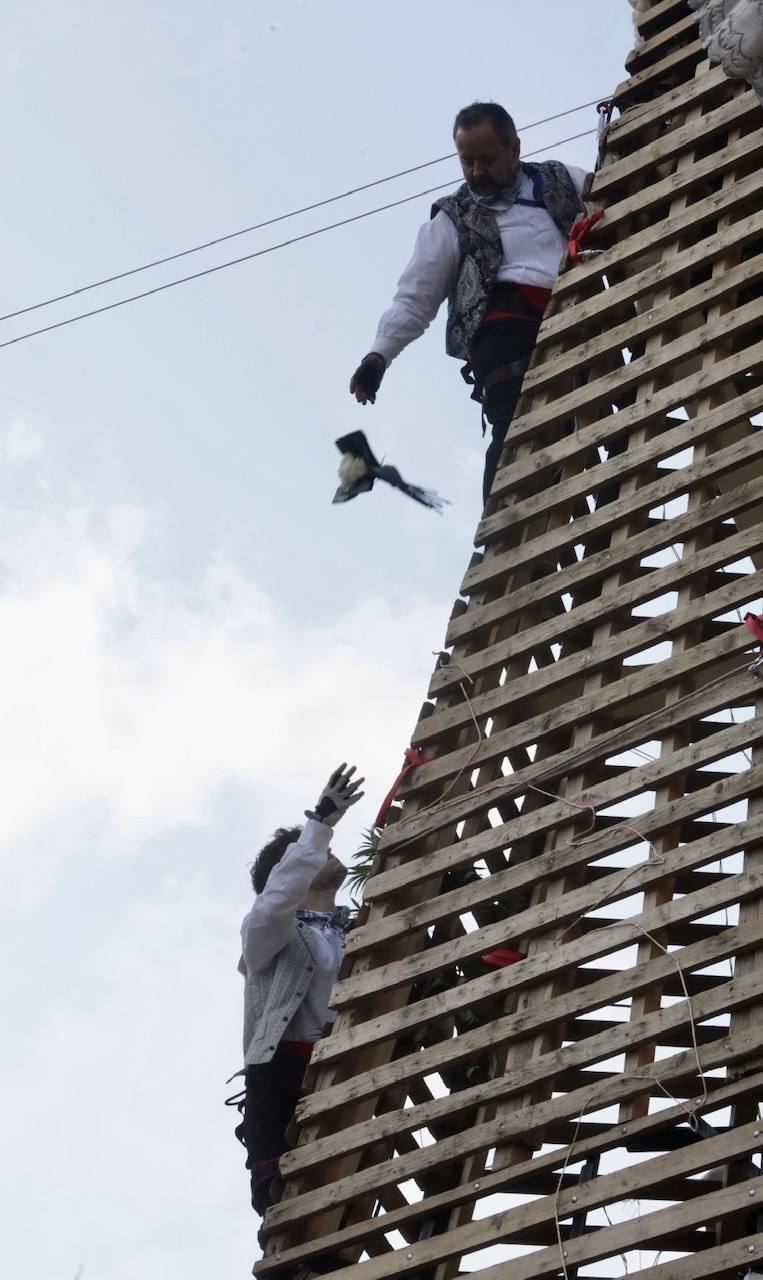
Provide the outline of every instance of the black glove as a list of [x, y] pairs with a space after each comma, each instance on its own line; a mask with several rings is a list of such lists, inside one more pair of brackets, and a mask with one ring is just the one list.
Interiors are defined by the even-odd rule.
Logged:
[[373, 404], [386, 369], [386, 363], [383, 357], [377, 353], [369, 353], [363, 359], [353, 375], [350, 385], [351, 392], [357, 396], [358, 391], [364, 394]]
[[343, 762], [332, 774], [322, 792], [314, 809], [306, 811], [306, 816], [314, 818], [332, 827], [336, 825], [349, 807], [361, 799], [364, 793], [357, 790], [365, 779], [351, 780], [356, 766], [347, 767]]

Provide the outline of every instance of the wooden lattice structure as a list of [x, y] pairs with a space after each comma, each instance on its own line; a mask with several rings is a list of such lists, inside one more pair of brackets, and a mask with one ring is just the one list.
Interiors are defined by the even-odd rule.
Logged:
[[[281, 1162], [285, 1190], [266, 1218], [267, 1248], [257, 1272], [266, 1277], [340, 1254], [344, 1280], [407, 1276], [443, 1280], [469, 1269], [489, 1280], [624, 1275], [673, 1280], [763, 1272], [763, 1125], [757, 1115], [763, 1095], [763, 683], [751, 665], [758, 649], [741, 616], [763, 596], [763, 432], [752, 421], [761, 407], [763, 351], [763, 112], [752, 91], [707, 63], [686, 0], [658, 0], [640, 18], [643, 41], [630, 59], [590, 198], [607, 211], [590, 242], [604, 252], [562, 272], [554, 293], [477, 543], [413, 739], [433, 759], [410, 776], [398, 820], [387, 828], [335, 995], [338, 1022], [316, 1050], [294, 1150]], [[501, 948], [523, 952], [527, 958], [501, 966]]]

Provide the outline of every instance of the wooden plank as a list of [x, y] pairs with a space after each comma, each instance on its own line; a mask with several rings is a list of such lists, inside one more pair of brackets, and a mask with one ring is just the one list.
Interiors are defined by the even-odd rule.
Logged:
[[[415, 971], [415, 955], [378, 966], [362, 975], [352, 975], [340, 981], [332, 991], [332, 1004], [338, 1008], [361, 1001], [373, 990], [412, 981], [411, 973]], [[427, 973], [433, 974], [454, 964], [506, 944], [508, 931], [507, 922], [503, 921], [437, 946], [431, 946], [426, 953]], [[505, 990], [529, 984], [557, 967], [557, 957], [545, 959], [545, 966], [536, 971], [534, 958], [527, 958], [519, 967], [511, 966], [507, 971], [491, 977], [495, 986]], [[628, 943], [629, 933], [622, 934], [614, 927], [603, 939], [589, 938], [590, 952], [585, 946], [581, 952], [570, 953], [567, 958], [568, 962], [582, 963], [584, 959], [591, 960]], [[710, 901], [719, 900], [729, 893], [728, 885], [719, 884], [714, 886]], [[688, 919], [684, 914], [665, 918], [666, 926], [672, 919]], [[640, 926], [653, 932], [639, 917], [634, 917]], [[691, 907], [694, 895], [688, 895], [684, 900]], [[538, 815], [545, 815], [546, 810], [539, 810]]]
[[716, 1280], [735, 1271], [740, 1271], [754, 1262], [759, 1260], [763, 1251], [763, 1239], [760, 1234], [753, 1234], [716, 1248], [711, 1248], [702, 1254], [676, 1259], [639, 1271], [637, 1280], [703, 1280]]
[[[619, 245], [606, 249], [589, 264], [578, 264], [560, 276], [555, 287], [561, 297], [574, 287], [580, 296], [558, 315], [554, 312], [544, 319], [535, 348], [541, 351], [546, 343], [566, 336], [568, 341], [579, 331], [585, 332], [585, 326], [596, 324], [602, 329], [609, 325], [613, 314], [615, 323], [643, 298], [649, 302], [654, 291], [674, 282], [688, 291], [692, 286], [691, 274], [723, 255], [724, 241], [720, 233], [701, 238], [688, 247], [670, 252], [670, 240], [691, 232], [713, 218], [717, 219], [725, 208], [757, 199], [759, 175], [754, 182], [746, 181], [741, 188], [739, 200], [728, 195], [723, 205], [718, 193], [692, 208], [694, 215], [690, 223], [688, 212], [668, 218], [628, 240], [628, 252], [619, 252]], [[725, 234], [731, 243], [744, 245], [754, 238], [752, 219], [757, 218], [754, 211], [736, 220]], [[587, 281], [597, 285], [606, 272], [611, 286], [588, 297]], [[637, 268], [623, 279], [618, 279], [627, 263], [633, 259]], [[705, 206], [709, 212], [702, 218], [698, 212]], [[577, 278], [587, 267], [589, 272], [585, 278]], [[656, 263], [653, 259], [658, 251], [662, 254]], [[527, 374], [534, 372], [534, 364]]]
[[[488, 810], [529, 791], [581, 770], [601, 756], [611, 756], [638, 746], [672, 727], [738, 704], [743, 698], [750, 702], [750, 682], [755, 678], [746, 670], [737, 676], [686, 697], [679, 703], [656, 710], [604, 733], [584, 748], [573, 747], [480, 789], [444, 801], [387, 829], [381, 846], [384, 851], [463, 820], [471, 814]], [[671, 775], [668, 761], [659, 762], [633, 770], [627, 777], [597, 787], [597, 798], [609, 797], [605, 803], [618, 803], [641, 790], [649, 790], [652, 784]], [[717, 753], [726, 739], [720, 733], [714, 735], [708, 753], [708, 742], [695, 744], [681, 754], [681, 768], [683, 772], [720, 757]], [[571, 820], [569, 804], [565, 809], [561, 804], [547, 808], [551, 825], [567, 825]], [[744, 749], [757, 739], [757, 728], [753, 721], [747, 721], [734, 732], [741, 730], [739, 745]], [[514, 831], [495, 828], [478, 840], [489, 839], [496, 848], [500, 839], [519, 838], [519, 826]], [[532, 815], [536, 824], [546, 820], [545, 812]], [[432, 855], [432, 859], [450, 857], [450, 846], [445, 854]], [[413, 863], [407, 862], [405, 872], [411, 874]]]
[[676, 12], [673, 21], [666, 25], [662, 25], [651, 35], [646, 35], [646, 27], [639, 27], [642, 39], [629, 54], [625, 64], [630, 74], [652, 64], [660, 57], [665, 56], [666, 46], [674, 46], [685, 36], [689, 39], [696, 38], [697, 32], [696, 26], [697, 20], [693, 13], [686, 13], [684, 9], [679, 8]]
[[[404, 1255], [389, 1255], [348, 1269], [347, 1280], [381, 1280], [397, 1274], [409, 1274], [450, 1256], [462, 1256], [497, 1243], [516, 1240], [518, 1232], [568, 1219], [576, 1213], [585, 1213], [629, 1199], [639, 1199], [642, 1194], [678, 1175], [689, 1175], [754, 1152], [760, 1147], [760, 1124], [753, 1122], [729, 1133], [706, 1139], [684, 1149], [615, 1171], [532, 1203], [509, 1207], [460, 1228], [411, 1245]], [[652, 1239], [660, 1240], [659, 1228], [654, 1238], [655, 1225], [669, 1209], [643, 1214], [641, 1248]], [[609, 1235], [621, 1231], [620, 1225], [598, 1229], [595, 1234], [597, 1253], [591, 1256], [603, 1257], [610, 1250]], [[753, 1186], [763, 1189], [763, 1178], [744, 1183], [747, 1199]], [[705, 1209], [713, 1193], [707, 1192], [696, 1200]], [[636, 1225], [630, 1221], [626, 1227], [632, 1231]]]
[[[587, 911], [633, 894], [665, 876], [665, 861], [670, 861], [671, 875], [698, 867], [743, 849], [745, 841], [763, 837], [763, 827], [750, 824], [746, 835], [737, 823], [699, 842], [672, 849], [667, 857], [634, 864], [627, 874], [620, 867], [567, 894], [563, 905], [556, 902], [540, 904], [518, 912], [502, 924], [505, 932], [513, 937], [528, 937], [555, 924], [581, 916]], [[354, 930], [347, 938], [348, 954], [354, 955], [382, 945], [418, 927], [429, 926], [453, 914], [463, 914], [500, 897], [509, 903], [523, 885], [530, 887], [537, 879], [536, 858], [526, 863], [484, 877], [459, 889], [452, 890], [415, 906], [407, 906]]]
[[686, 63], [695, 65], [703, 60], [704, 51], [698, 39], [684, 45], [667, 55], [658, 62], [633, 76], [618, 86], [613, 95], [614, 102], [619, 106], [633, 99], [635, 95], [654, 91], [655, 84], [659, 85], [659, 81], [681, 71], [686, 72]]
[[[522, 382], [522, 395], [526, 396], [544, 386], [557, 382], [559, 391], [564, 388], [564, 376], [578, 374], [582, 368], [588, 369], [599, 361], [627, 348], [664, 328], [675, 328], [679, 320], [683, 320], [702, 310], [712, 301], [717, 301], [758, 280], [763, 274], [763, 254], [757, 254], [723, 273], [717, 274], [675, 296], [665, 303], [647, 310], [592, 336], [581, 333], [581, 339], [553, 361], [539, 364], [528, 370]], [[675, 354], [675, 346], [666, 346], [665, 352]]]
[[[575, 588], [590, 578], [601, 578], [603, 567], [612, 568], [643, 558], [683, 540], [688, 535], [733, 516], [739, 512], [759, 504], [763, 495], [763, 466], [758, 478], [742, 486], [730, 488], [699, 508], [653, 524], [642, 533], [627, 540], [626, 544], [616, 550], [610, 547], [549, 575], [549, 581], [533, 581], [524, 588], [521, 598], [540, 600], [551, 594], [574, 593]], [[484, 559], [466, 571], [460, 589], [461, 594], [468, 595], [506, 576], [511, 570], [515, 550], [511, 548]], [[695, 477], [704, 470], [705, 488], [708, 482], [707, 464], [699, 464]], [[541, 551], [534, 553], [539, 559], [549, 554], [550, 549], [545, 542]], [[735, 450], [735, 465], [739, 466], [740, 453]], [[761, 456], [760, 438], [754, 456]], [[516, 605], [517, 611], [526, 606]]]
[[[455, 867], [466, 866], [485, 857], [492, 847], [507, 848], [520, 842], [541, 823], [541, 830], [550, 829], [557, 825], [566, 826], [575, 821], [569, 806], [559, 803], [546, 806], [529, 817], [525, 814], [476, 835], [461, 838], [424, 857], [410, 858], [403, 863], [388, 869], [382, 863], [367, 884], [366, 893], [369, 901], [376, 901], [426, 877], [427, 873], [442, 874]], [[744, 742], [745, 727], [754, 732], [754, 722], [748, 720], [744, 726], [735, 726], [731, 736], [720, 740], [715, 733], [711, 757], [696, 754], [699, 746], [685, 748], [678, 766], [684, 770], [697, 768], [710, 761], [718, 750], [732, 752], [750, 745]], [[631, 782], [646, 792], [664, 778], [667, 767], [664, 761], [656, 765], [640, 766], [639, 777], [629, 777], [629, 795]], [[697, 791], [700, 805], [707, 799], [709, 809], [720, 808], [727, 798], [737, 793], [738, 780], [715, 781], [715, 804], [710, 795], [704, 797]], [[618, 784], [609, 783], [597, 786], [596, 795], [597, 810], [618, 803], [622, 798]], [[621, 842], [615, 830], [607, 828], [600, 837], [609, 852], [628, 846]], [[762, 785], [758, 770], [751, 770], [744, 778], [744, 783], [753, 793]], [[652, 814], [639, 814], [639, 820], [645, 832], [657, 830]], [[699, 813], [704, 811], [695, 804], [692, 811]], [[666, 812], [675, 813], [668, 805]]]
[[[709, 594], [695, 607], [688, 605], [638, 623], [591, 650], [584, 667], [588, 671], [604, 668], [611, 670], [629, 656], [670, 638], [693, 623], [698, 623], [756, 598], [763, 590], [763, 577], [759, 572], [744, 582], [736, 581]], [[580, 674], [579, 655], [572, 655], [544, 668], [529, 672], [525, 678], [512, 681], [500, 698], [501, 710], [516, 705], [520, 716], [528, 699], [535, 705], [544, 691], [558, 689], [557, 702], [575, 698], [576, 689], [570, 685]], [[415, 771], [400, 794], [405, 795], [434, 779], [450, 772], [446, 759], [458, 768], [500, 749], [500, 744], [511, 742], [511, 730], [494, 730], [477, 751], [473, 745], [438, 757]], [[421, 719], [411, 740], [420, 746], [466, 720], [457, 706], [444, 711], [436, 710]], [[470, 699], [478, 719], [495, 709], [495, 693]], [[658, 687], [642, 681], [629, 685], [631, 691]], [[662, 663], [653, 665], [654, 678], [659, 683]], [[611, 687], [615, 699], [619, 697], [621, 682], [613, 683]], [[710, 661], [714, 661], [719, 651], [703, 649]], [[630, 679], [627, 667], [623, 667], [623, 679]], [[565, 723], [562, 712], [561, 719], [553, 723]]]
[[[724, 360], [719, 360], [713, 367], [683, 379], [662, 391], [656, 392], [647, 404], [636, 404], [624, 407], [616, 415], [608, 415], [555, 442], [550, 446], [541, 446], [532, 456], [532, 463], [509, 464], [498, 469], [492, 495], [498, 497], [533, 476], [536, 482], [543, 473], [582, 455], [588, 455], [591, 449], [607, 443], [611, 438], [624, 435], [635, 428], [652, 424], [683, 405], [689, 409], [697, 398], [733, 386], [736, 379], [744, 377], [763, 363], [763, 343], [758, 343]], [[530, 436], [538, 423], [531, 424], [529, 416], [513, 420], [509, 430], [514, 444]]]
[[629, 146], [638, 146], [641, 134], [647, 131], [650, 125], [661, 124], [682, 108], [696, 106], [719, 90], [733, 93], [733, 86], [722, 67], [708, 65], [707, 70], [700, 76], [694, 77], [676, 87], [654, 97], [650, 101], [626, 107], [621, 115], [611, 120], [607, 143], [608, 150], [602, 168], [608, 164], [610, 148], [616, 152], [626, 141]]
[[[599, 1229], [580, 1238], [567, 1240], [564, 1245], [564, 1258], [570, 1267], [621, 1254], [635, 1248], [648, 1248], [661, 1245], [666, 1251], [671, 1248], [671, 1238], [677, 1230], [691, 1226], [703, 1226], [709, 1221], [717, 1221], [749, 1207], [751, 1191], [758, 1200], [763, 1190], [763, 1179], [756, 1179], [711, 1192], [683, 1205], [654, 1210], [633, 1220]], [[511, 1280], [533, 1280], [557, 1275], [561, 1263], [559, 1246], [555, 1244], [550, 1247], [511, 1261]], [[482, 1280], [506, 1280], [506, 1263], [480, 1269]], [[701, 1254], [692, 1262], [697, 1276], [718, 1274], [702, 1269]], [[656, 1268], [667, 1277], [677, 1275], [671, 1268]], [[585, 1192], [580, 1188], [580, 1199], [585, 1200]], [[338, 1280], [339, 1273], [333, 1272], [331, 1276]], [[404, 1274], [406, 1263], [398, 1269]]]
[[[682, 560], [635, 579], [628, 590], [592, 600], [522, 631], [518, 631], [469, 655], [459, 655], [458, 662], [470, 679], [492, 669], [505, 667], [509, 661], [525, 654], [533, 655], [544, 647], [571, 641], [578, 635], [587, 636], [597, 622], [614, 615], [620, 616], [674, 589], [681, 583], [742, 559], [761, 550], [762, 523], [722, 542], [708, 547], [690, 560]], [[457, 684], [455, 669], [440, 667], [433, 672], [428, 696], [435, 697]], [[492, 611], [494, 623], [500, 617], [511, 617], [513, 613], [511, 601], [502, 596], [503, 606], [497, 601], [491, 602], [495, 607]]]
[[[399, 1080], [411, 1080], [442, 1071], [508, 1041], [522, 1038], [546, 1026], [606, 1007], [621, 995], [625, 984], [630, 995], [676, 973], [676, 961], [670, 956], [662, 956], [620, 973], [555, 996], [548, 1003], [529, 1005], [518, 1012], [496, 1017], [487, 1028], [482, 1026], [420, 1049], [305, 1099], [300, 1104], [300, 1118], [314, 1117], [332, 1110], [357, 1097], [369, 1096]], [[683, 972], [725, 959], [753, 948], [761, 939], [754, 929], [729, 928], [711, 938], [692, 943], [681, 951], [679, 958]], [[742, 880], [743, 898], [754, 896], [763, 882], [759, 875], [751, 881]], [[586, 1036], [616, 1034], [619, 1022], [601, 1030], [593, 1021], [586, 1029]]]
[[[516, 681], [509, 694], [503, 695], [504, 685], [481, 697], [478, 705], [472, 700], [472, 708], [478, 719], [516, 706], [516, 716], [510, 729], [496, 729], [469, 747], [447, 752], [418, 767], [400, 792], [403, 797], [430, 787], [435, 781], [451, 777], [467, 768], [472, 770], [490, 760], [501, 759], [515, 746], [536, 745], [545, 738], [584, 720], [602, 720], [602, 696], [595, 691], [578, 694], [578, 685], [527, 721], [518, 719], [525, 708], [537, 705], [537, 683], [530, 672], [524, 682]], [[636, 700], [651, 694], [650, 706], [669, 705], [672, 700], [663, 693], [676, 673], [686, 674], [686, 658], [679, 654], [674, 657], [636, 667], [624, 666], [622, 678], [607, 685], [606, 709], [611, 722], [617, 709], [627, 704], [634, 719]], [[732, 660], [730, 670], [740, 665], [735, 658], [749, 647], [744, 633], [734, 628], [697, 646], [697, 660], [691, 671], [691, 683], [697, 686], [704, 680], [720, 675], [728, 665], [722, 658]], [[443, 713], [444, 729], [462, 723], [462, 717], [455, 710]], [[416, 733], [413, 740], [419, 743], [431, 741], [430, 736]], [[585, 670], [597, 670], [607, 663], [585, 664]]]
[[[757, 413], [762, 398], [757, 387], [727, 401], [721, 408], [690, 419], [677, 421], [666, 417], [663, 427], [653, 438], [645, 443], [569, 477], [541, 493], [524, 499], [513, 499], [510, 506], [497, 511], [480, 521], [475, 540], [477, 545], [502, 535], [509, 529], [559, 505], [572, 505], [577, 499], [637, 473], [648, 475], [649, 465], [674, 455], [717, 432], [726, 444], [726, 436], [743, 429], [751, 438], [756, 432], [747, 419]], [[676, 483], [676, 493], [680, 492], [678, 485], [684, 468], [679, 468]]]
[[[513, 421], [510, 428], [516, 439], [521, 439], [543, 427], [562, 421], [589, 407], [601, 413], [601, 401], [618, 402], [623, 393], [646, 377], [668, 369], [717, 346], [725, 338], [761, 326], [760, 300], [755, 300], [666, 344], [656, 351], [635, 359], [600, 378], [591, 380], [576, 390], [560, 395], [539, 408], [526, 410]], [[708, 388], [702, 381], [703, 376], [714, 376], [714, 366], [703, 373], [693, 372], [668, 388], [672, 395], [659, 411], [668, 412], [677, 405], [692, 400], [696, 395], [716, 387], [724, 379], [715, 377]], [[649, 400], [650, 411], [647, 415], [642, 404], [621, 409], [618, 418], [625, 414], [642, 423], [650, 420], [653, 401]], [[754, 368], [763, 357], [750, 354], [745, 367]], [[608, 417], [612, 431], [614, 415], [610, 411]], [[740, 352], [739, 356], [748, 356], [748, 349]], [[763, 213], [759, 220], [763, 227]]]
[[[382, 1016], [371, 1016], [336, 1030], [316, 1046], [313, 1060], [318, 1064], [349, 1054], [356, 1054], [360, 1048], [398, 1036], [403, 1036], [440, 1018], [450, 1016], [491, 996], [500, 997], [505, 990], [514, 989], [518, 980], [522, 983], [528, 971], [515, 972], [511, 969], [504, 969], [467, 982]], [[676, 800], [656, 811], [639, 816], [639, 829], [647, 839], [657, 831], [680, 827], [684, 816], [691, 813], [693, 801], [695, 809], [703, 811], [718, 801], [712, 786]], [[591, 861], [605, 857], [629, 845], [634, 835], [619, 827], [588, 838], [584, 852]], [[550, 874], [559, 862], [560, 871], [578, 864], [578, 849], [572, 844], [563, 849], [541, 854], [533, 861], [539, 880]], [[746, 780], [738, 779], [735, 787], [725, 799], [729, 803], [746, 795]], [[685, 898], [704, 891], [704, 886], [694, 886], [685, 892]], [[575, 953], [575, 964], [586, 964], [588, 953]], [[672, 923], [686, 917], [673, 915], [669, 918]], [[763, 782], [763, 773], [758, 773], [758, 780]]]
[[[763, 138], [760, 131], [753, 131], [721, 151], [708, 156], [656, 183], [607, 207], [606, 212], [606, 227], [608, 233], [616, 231], [620, 225], [635, 217], [643, 217], [682, 193], [702, 191], [703, 184], [714, 183], [720, 174], [731, 168], [757, 159], [763, 149]], [[632, 246], [626, 241], [622, 241], [600, 258], [568, 267], [555, 284], [552, 300], [560, 302], [567, 291], [594, 281], [619, 261], [625, 261], [630, 256], [636, 256], [643, 251], [643, 243], [635, 240]], [[563, 329], [562, 321], [554, 315], [543, 323], [539, 337], [541, 342], [548, 325], [554, 320]], [[607, 297], [605, 293], [596, 296], [605, 304]], [[664, 265], [665, 271], [670, 271], [671, 263], [668, 259]]]
[[[693, 150], [697, 145], [697, 124], [694, 119], [678, 128], [666, 129], [657, 140], [639, 148], [627, 157], [607, 163], [597, 172], [596, 179], [591, 195], [594, 200], [600, 201], [605, 192], [626, 180], [667, 161], [682, 152]], [[708, 112], [700, 118], [704, 143], [719, 133], [747, 121], [761, 109], [754, 94], [742, 92], [714, 110]]]
[[[590, 1089], [586, 1088], [529, 1106], [522, 1114], [508, 1115], [497, 1122], [484, 1124], [479, 1132], [472, 1126], [455, 1136], [440, 1140], [436, 1151], [427, 1146], [412, 1155], [374, 1165], [352, 1176], [281, 1202], [269, 1211], [269, 1223], [273, 1226], [300, 1221], [323, 1209], [327, 1203], [343, 1204], [360, 1195], [378, 1190], [391, 1181], [401, 1182], [420, 1176], [439, 1162], [444, 1164], [459, 1159], [468, 1144], [489, 1148], [514, 1136], [543, 1131], [552, 1119], [566, 1118], [574, 1121], [592, 1109]], [[611, 1103], [649, 1090], [657, 1081], [672, 1092], [677, 1089], [680, 1081], [696, 1073], [696, 1057], [692, 1049], [661, 1060], [627, 1078], [616, 1074], [609, 1083], [603, 1085], [595, 1100], [598, 1111]], [[730, 1036], [728, 1040], [702, 1050], [701, 1059], [704, 1071], [737, 1060], [739, 1041]], [[634, 1127], [617, 1125], [614, 1130], [621, 1146], [630, 1132], [639, 1132], [634, 1121]], [[750, 1039], [746, 1038], [746, 1054], [750, 1053]]]
[[[566, 1144], [563, 1150], [536, 1154], [533, 1159], [512, 1168], [505, 1168], [483, 1175], [477, 1188], [471, 1180], [452, 1189], [403, 1206], [383, 1216], [368, 1219], [321, 1241], [320, 1248], [329, 1251], [364, 1241], [373, 1234], [404, 1228], [445, 1208], [472, 1202], [498, 1192], [510, 1192], [514, 1185], [524, 1186], [529, 1177], [539, 1178], [560, 1168], [570, 1148]], [[708, 1079], [709, 1095], [696, 1101], [697, 1115], [720, 1109], [744, 1096], [758, 1097], [763, 1091], [763, 1071], [746, 1078], [739, 1077], [728, 1083]], [[624, 1141], [620, 1126], [591, 1126], [595, 1131], [590, 1133], [584, 1124], [578, 1127], [575, 1155], [579, 1159], [620, 1147]], [[625, 1141], [636, 1141], [686, 1120], [685, 1106], [678, 1104], [632, 1123]], [[269, 1274], [285, 1264], [292, 1263], [319, 1252], [313, 1240], [291, 1248], [283, 1253], [278, 1261], [272, 1257], [264, 1259], [256, 1267], [257, 1274]], [[553, 1173], [552, 1190], [559, 1181], [559, 1173]], [[737, 1052], [742, 1058], [750, 1051], [737, 1047]], [[709, 1059], [705, 1069], [712, 1069]], [[748, 1041], [749, 1049], [755, 1046]]]

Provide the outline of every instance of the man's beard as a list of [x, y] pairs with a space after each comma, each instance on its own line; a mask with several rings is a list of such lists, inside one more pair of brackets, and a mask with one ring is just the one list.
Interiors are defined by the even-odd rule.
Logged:
[[491, 180], [481, 180], [477, 183], [470, 184], [470, 190], [476, 194], [489, 195], [498, 194], [503, 188], [501, 185]]

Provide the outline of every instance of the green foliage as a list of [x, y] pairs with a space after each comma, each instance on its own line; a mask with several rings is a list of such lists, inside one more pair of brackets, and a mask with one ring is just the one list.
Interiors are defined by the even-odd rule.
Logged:
[[371, 869], [377, 850], [382, 828], [372, 826], [363, 832], [363, 842], [353, 855], [351, 864], [348, 870], [347, 882], [350, 892], [351, 903], [356, 911], [361, 907], [364, 887], [370, 875]]

